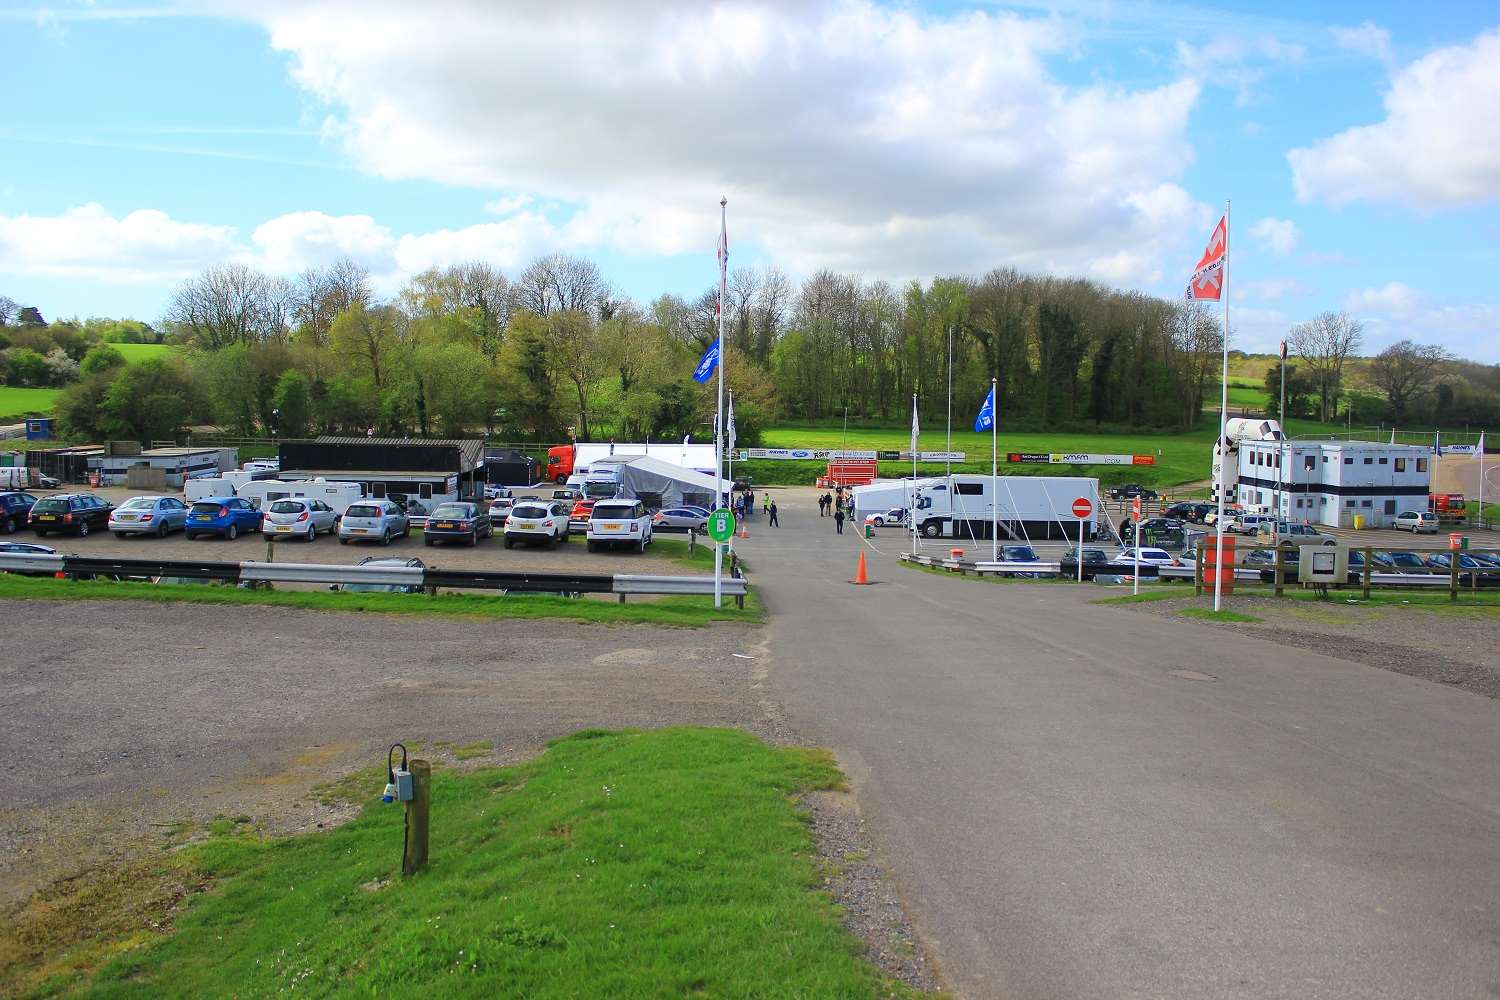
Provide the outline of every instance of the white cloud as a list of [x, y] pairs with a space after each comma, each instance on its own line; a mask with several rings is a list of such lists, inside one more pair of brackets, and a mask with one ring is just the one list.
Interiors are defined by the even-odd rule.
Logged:
[[394, 269], [395, 236], [368, 215], [333, 216], [317, 211], [306, 211], [281, 215], [257, 227], [251, 237], [256, 249], [252, 262], [268, 270], [279, 273], [294, 273], [309, 267], [325, 265], [341, 257], [349, 257], [364, 265], [373, 273], [383, 273]]
[[1296, 248], [1300, 239], [1300, 232], [1294, 221], [1267, 217], [1259, 220], [1250, 228], [1250, 235], [1261, 247], [1282, 256], [1290, 255]]
[[1334, 27], [1330, 29], [1335, 41], [1340, 47], [1377, 60], [1389, 66], [1393, 61], [1390, 31], [1366, 21], [1357, 27]]
[[1286, 314], [1280, 310], [1249, 307], [1240, 307], [1235, 309], [1232, 316], [1230, 345], [1231, 349], [1244, 351], [1248, 353], [1265, 353], [1277, 350], [1280, 340], [1286, 337], [1291, 322]]
[[1425, 293], [1399, 282], [1391, 282], [1381, 287], [1351, 290], [1344, 298], [1345, 309], [1363, 321], [1366, 328], [1365, 353], [1373, 354], [1402, 339], [1439, 344], [1458, 356], [1489, 363], [1500, 363], [1500, 305], [1475, 302], [1435, 301]]
[[1098, 274], [1122, 282], [1145, 282], [1206, 214], [1177, 184], [1194, 156], [1185, 131], [1201, 85], [1191, 76], [1151, 89], [1063, 85], [1047, 71], [1047, 59], [1067, 55], [1075, 41], [1060, 20], [983, 11], [931, 15], [859, 0], [798, 5], [668, 2], [537, 6], [458, 1], [444, 7], [445, 31], [431, 32], [429, 9], [386, 0], [366, 3], [284, 3], [257, 8], [275, 49], [291, 54], [295, 81], [326, 105], [332, 121], [324, 127], [365, 171], [389, 178], [420, 178], [503, 193], [496, 210], [516, 217], [469, 236], [510, 253], [524, 235], [546, 234], [516, 196], [570, 207], [555, 236], [569, 246], [642, 254], [713, 253], [719, 196], [729, 197], [731, 236], [758, 245], [795, 271], [831, 266], [889, 278], [977, 270], [1002, 264]]
[[1500, 197], [1500, 99], [1500, 29], [1479, 35], [1471, 44], [1439, 49], [1398, 71], [1383, 99], [1387, 115], [1381, 123], [1353, 128], [1288, 154], [1299, 200], [1323, 200], [1339, 204], [1361, 199], [1403, 203], [1426, 209], [1488, 201]]
[[32, 277], [71, 278], [122, 284], [172, 282], [229, 255], [234, 247], [234, 227], [178, 222], [159, 210], [141, 209], [117, 219], [96, 202], [69, 209], [59, 216], [0, 215], [0, 272]]
[[1184, 71], [1204, 83], [1230, 87], [1236, 92], [1236, 105], [1243, 107], [1254, 103], [1256, 86], [1264, 80], [1266, 66], [1300, 62], [1305, 58], [1305, 49], [1301, 45], [1282, 42], [1271, 35], [1248, 36], [1242, 35], [1224, 35], [1201, 46], [1194, 46], [1182, 41], [1177, 42], [1177, 61]]

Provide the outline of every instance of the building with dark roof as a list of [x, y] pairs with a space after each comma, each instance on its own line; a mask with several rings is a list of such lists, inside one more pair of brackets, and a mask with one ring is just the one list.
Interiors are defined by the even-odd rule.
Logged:
[[484, 449], [482, 439], [426, 439], [323, 436], [313, 440], [282, 442], [279, 451], [281, 480], [321, 478], [332, 481], [357, 482], [364, 486], [366, 495], [401, 500], [412, 498], [427, 502], [482, 497], [484, 477]]

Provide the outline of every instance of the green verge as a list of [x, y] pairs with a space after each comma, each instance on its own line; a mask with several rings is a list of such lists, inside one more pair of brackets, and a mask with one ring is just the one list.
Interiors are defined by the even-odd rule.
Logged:
[[97, 970], [68, 968], [66, 955], [46, 954], [55, 971], [31, 995], [73, 994], [100, 998], [366, 995], [392, 997], [768, 996], [859, 997], [910, 995], [867, 963], [820, 884], [822, 876], [797, 792], [841, 787], [842, 778], [826, 751], [771, 748], [747, 733], [678, 727], [647, 732], [587, 730], [553, 743], [544, 756], [516, 767], [434, 775], [431, 860], [417, 876], [401, 878], [402, 809], [370, 802], [356, 820], [333, 831], [277, 840], [229, 834], [184, 849], [173, 858], [206, 882], [168, 933], [153, 933]]
[[1174, 590], [1152, 591], [1113, 597], [1091, 600], [1089, 604], [1100, 605], [1113, 605], [1146, 603], [1163, 600], [1193, 597], [1192, 593], [1179, 588]]
[[110, 600], [280, 607], [324, 611], [402, 615], [431, 615], [487, 619], [561, 619], [610, 624], [650, 624], [693, 628], [717, 621], [760, 622], [765, 615], [752, 589], [746, 598], [746, 607], [742, 611], [727, 600], [723, 608], [715, 609], [709, 596], [669, 596], [639, 599], [622, 605], [612, 600], [569, 598], [533, 594], [497, 595], [442, 593], [438, 595], [257, 590], [211, 585], [153, 585], [149, 583], [59, 580], [0, 574], [0, 599], [25, 600]]

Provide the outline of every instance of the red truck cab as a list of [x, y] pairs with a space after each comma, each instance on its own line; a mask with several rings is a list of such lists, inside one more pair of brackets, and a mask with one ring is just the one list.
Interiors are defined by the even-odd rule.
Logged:
[[575, 447], [572, 445], [554, 446], [548, 449], [546, 478], [557, 484], [565, 483], [574, 470]]

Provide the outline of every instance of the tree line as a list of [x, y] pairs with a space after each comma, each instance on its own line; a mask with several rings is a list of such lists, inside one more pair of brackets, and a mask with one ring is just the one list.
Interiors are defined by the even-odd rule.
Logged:
[[[554, 253], [510, 276], [481, 260], [422, 272], [386, 299], [376, 295], [368, 272], [348, 258], [283, 279], [237, 262], [213, 266], [179, 284], [156, 325], [100, 320], [46, 324], [36, 312], [0, 299], [0, 341], [8, 383], [65, 386], [55, 412], [76, 437], [166, 438], [205, 423], [243, 434], [491, 435], [507, 440], [710, 438], [715, 404], [714, 386], [694, 383], [689, 373], [717, 334], [717, 288], [690, 300], [667, 293], [644, 305], [621, 294], [589, 259]], [[770, 421], [836, 418], [897, 423], [907, 420], [914, 390], [929, 422], [945, 412], [950, 379], [955, 413], [975, 411], [995, 378], [1001, 426], [1010, 429], [1188, 429], [1217, 398], [1220, 333], [1217, 317], [1198, 306], [1104, 287], [1093, 282], [996, 270], [979, 277], [943, 277], [901, 286], [822, 270], [797, 283], [770, 267], [736, 269], [729, 278], [724, 310], [727, 373], [735, 396], [739, 444], [752, 446]], [[1362, 331], [1347, 316], [1328, 314], [1292, 330], [1294, 386], [1287, 408], [1335, 420]], [[1449, 358], [1409, 344], [1373, 363], [1394, 411], [1435, 414], [1498, 398]], [[110, 340], [181, 344], [175, 357], [127, 365]]]

